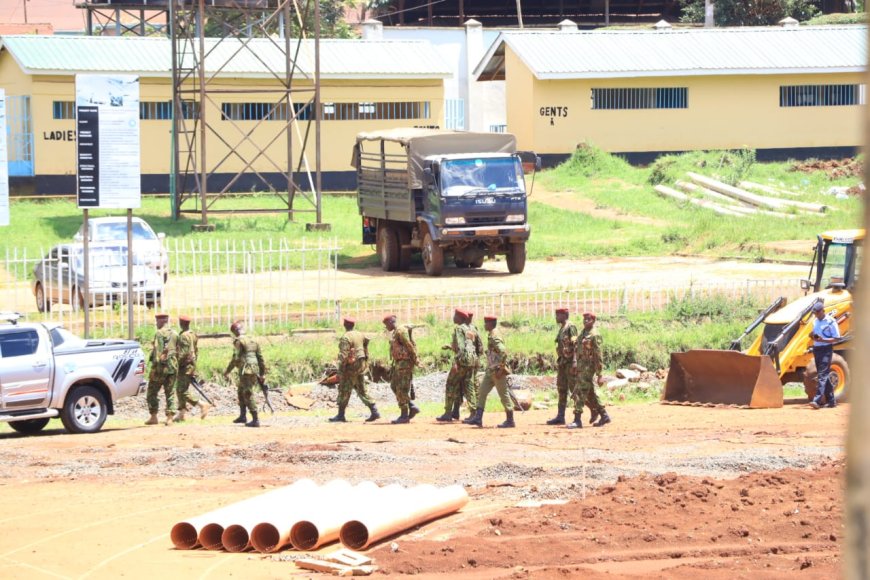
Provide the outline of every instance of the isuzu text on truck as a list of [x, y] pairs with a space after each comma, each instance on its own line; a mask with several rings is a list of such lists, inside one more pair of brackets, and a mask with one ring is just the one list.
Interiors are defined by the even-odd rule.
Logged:
[[[516, 150], [516, 140], [513, 135], [501, 133], [481, 133], [404, 128], [358, 134], [352, 162], [357, 171], [358, 208], [363, 220], [363, 243], [375, 245], [384, 271], [408, 270], [413, 252], [420, 252], [427, 275], [437, 276], [442, 273], [446, 256], [452, 255], [457, 267], [479, 268], [487, 256], [505, 255], [508, 269], [512, 273], [521, 273], [525, 267], [527, 241], [530, 235], [527, 213], [527, 197], [522, 160]], [[533, 164], [537, 169], [541, 162], [535, 158]]]

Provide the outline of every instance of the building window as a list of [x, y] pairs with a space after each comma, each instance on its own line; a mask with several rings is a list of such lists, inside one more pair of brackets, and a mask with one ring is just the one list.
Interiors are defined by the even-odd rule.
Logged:
[[[371, 102], [345, 103], [325, 102], [321, 104], [322, 120], [353, 120], [426, 119], [430, 118], [430, 102]], [[255, 120], [287, 120], [287, 108], [285, 103], [222, 103], [222, 119], [246, 121]], [[304, 121], [313, 120], [311, 103], [293, 104], [297, 120]]]
[[[173, 103], [170, 101], [164, 101], [156, 102], [142, 101], [140, 104], [140, 120], [171, 120], [173, 116]], [[197, 103], [193, 101], [182, 101], [182, 112], [185, 119], [194, 119], [198, 110]]]
[[58, 120], [75, 119], [75, 101], [53, 101], [52, 108], [53, 106], [53, 119]]
[[684, 87], [674, 88], [610, 88], [592, 89], [592, 110], [654, 109], [688, 109], [688, 89]]
[[806, 85], [780, 86], [780, 107], [842, 106], [861, 105], [866, 104], [866, 84], [842, 84], [838, 85]]

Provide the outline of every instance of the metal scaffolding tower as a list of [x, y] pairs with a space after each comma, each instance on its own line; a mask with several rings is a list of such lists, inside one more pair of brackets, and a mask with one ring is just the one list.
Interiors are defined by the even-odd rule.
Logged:
[[75, 6], [86, 11], [86, 34], [90, 36], [119, 36], [126, 35], [145, 36], [156, 33], [167, 34], [169, 26], [168, 17], [168, 0], [84, 0]]

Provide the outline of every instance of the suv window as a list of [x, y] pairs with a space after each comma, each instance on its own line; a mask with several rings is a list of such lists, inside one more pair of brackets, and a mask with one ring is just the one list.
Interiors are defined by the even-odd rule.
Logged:
[[36, 330], [21, 330], [0, 334], [0, 356], [5, 359], [15, 357], [31, 355], [37, 352], [39, 340]]

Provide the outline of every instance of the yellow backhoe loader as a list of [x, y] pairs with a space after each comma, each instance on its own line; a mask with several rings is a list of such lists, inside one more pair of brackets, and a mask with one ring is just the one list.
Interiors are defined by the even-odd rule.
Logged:
[[[662, 401], [675, 404], [717, 404], [747, 406], [751, 408], [770, 408], [783, 406], [783, 385], [790, 382], [803, 382], [808, 397], [812, 398], [816, 389], [816, 372], [810, 335], [813, 327], [812, 306], [820, 300], [827, 311], [837, 319], [842, 339], [836, 344], [831, 368], [837, 401], [845, 400], [850, 386], [850, 377], [847, 356], [850, 347], [853, 300], [851, 291], [859, 276], [865, 229], [829, 231], [819, 235], [809, 276], [800, 282], [805, 295], [788, 304], [784, 297], [778, 298], [753, 321], [739, 338], [732, 342], [729, 350], [694, 350], [682, 353], [673, 353]], [[762, 329], [749, 348], [741, 352], [741, 342], [762, 324]]]

